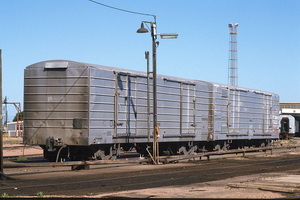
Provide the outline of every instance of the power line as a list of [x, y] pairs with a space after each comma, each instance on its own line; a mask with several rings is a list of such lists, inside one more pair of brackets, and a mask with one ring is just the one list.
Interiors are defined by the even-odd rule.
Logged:
[[131, 11], [115, 7], [104, 4], [94, 0], [87, 0], [89, 1], [102, 6], [113, 9], [120, 11], [129, 13], [134, 14], [141, 15], [150, 16], [154, 17], [155, 22], [156, 20], [156, 16], [152, 14], [143, 13], [139, 12]]

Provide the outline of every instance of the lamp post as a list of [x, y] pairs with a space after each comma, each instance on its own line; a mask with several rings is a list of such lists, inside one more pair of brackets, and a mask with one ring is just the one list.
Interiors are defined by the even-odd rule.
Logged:
[[175, 33], [167, 34], [157, 34], [156, 29], [156, 16], [154, 16], [154, 22], [144, 21], [141, 22], [141, 26], [137, 31], [137, 33], [146, 33], [150, 31], [144, 27], [144, 23], [147, 23], [151, 25], [152, 48], [152, 62], [153, 68], [152, 66], [153, 80], [153, 149], [152, 153], [153, 159], [154, 164], [159, 164], [159, 155], [158, 136], [159, 130], [160, 128], [157, 123], [157, 87], [156, 78], [157, 74], [156, 65], [156, 51], [157, 45], [156, 38], [157, 40], [157, 35], [161, 35], [161, 39], [176, 39], [179, 35]]

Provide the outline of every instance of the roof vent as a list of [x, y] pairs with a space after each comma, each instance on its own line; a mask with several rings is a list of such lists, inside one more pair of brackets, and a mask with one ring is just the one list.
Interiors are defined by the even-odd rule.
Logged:
[[51, 69], [55, 70], [56, 69], [60, 70], [64, 70], [68, 68], [68, 62], [46, 62], [45, 67], [45, 69]]

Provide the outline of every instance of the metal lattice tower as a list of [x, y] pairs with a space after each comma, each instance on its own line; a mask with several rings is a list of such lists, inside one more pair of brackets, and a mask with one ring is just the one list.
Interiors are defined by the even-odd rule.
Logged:
[[228, 24], [230, 36], [229, 46], [229, 55], [228, 72], [228, 83], [230, 86], [237, 87], [238, 85], [238, 66], [237, 47], [237, 28], [238, 24], [237, 23], [235, 24]]
[[3, 107], [2, 111], [3, 115], [3, 121], [4, 127], [7, 127], [8, 114], [7, 107], [7, 97], [5, 96], [3, 103]]

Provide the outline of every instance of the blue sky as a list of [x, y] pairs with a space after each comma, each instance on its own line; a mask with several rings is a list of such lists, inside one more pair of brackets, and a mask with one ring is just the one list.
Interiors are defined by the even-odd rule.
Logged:
[[[300, 68], [300, 0], [166, 0], [98, 0], [99, 2], [123, 9], [157, 15], [157, 33], [178, 33], [179, 37], [175, 40], [159, 40], [160, 44], [157, 50], [157, 69], [159, 74], [222, 83], [227, 85], [228, 67], [229, 34], [228, 23], [238, 23], [238, 74], [239, 78], [238, 85], [242, 87], [267, 91], [279, 94], [281, 102], [300, 102], [299, 82]], [[3, 97], [7, 95], [9, 102], [21, 102], [23, 107], [23, 76], [26, 66], [40, 61], [58, 59], [70, 60], [142, 71], [146, 71], [145, 51], [151, 51], [151, 39], [150, 34], [137, 34], [136, 31], [140, 26], [141, 21], [153, 21], [152, 17], [126, 13], [104, 7], [86, 0], [0, 0], [0, 49], [2, 49], [3, 77]], [[9, 106], [9, 112], [10, 120], [16, 112], [13, 106]]]

